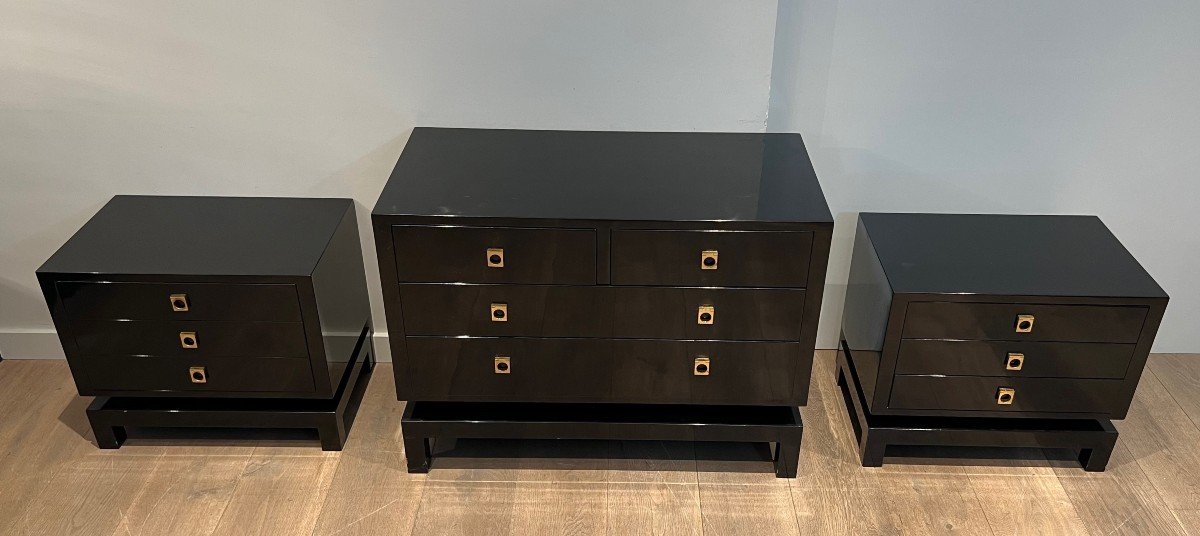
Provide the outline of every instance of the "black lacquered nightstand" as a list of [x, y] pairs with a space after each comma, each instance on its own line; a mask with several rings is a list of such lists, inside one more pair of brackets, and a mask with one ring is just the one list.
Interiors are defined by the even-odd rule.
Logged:
[[346, 199], [312, 199], [115, 196], [38, 270], [39, 279], [80, 395], [97, 397], [87, 411], [100, 448], [119, 448], [129, 426], [317, 428], [324, 449], [340, 451], [374, 363], [369, 304], [353, 201]]
[[863, 465], [881, 466], [887, 445], [931, 445], [1061, 447], [1076, 449], [1086, 470], [1103, 471], [1118, 435], [1110, 420], [1125, 417], [1167, 304], [1168, 296], [1096, 216], [1056, 216], [863, 213], [858, 224], [842, 328], [838, 374], [859, 442]]

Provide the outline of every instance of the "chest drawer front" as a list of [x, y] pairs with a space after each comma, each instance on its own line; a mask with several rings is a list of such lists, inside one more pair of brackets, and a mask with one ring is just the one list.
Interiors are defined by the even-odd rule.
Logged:
[[[648, 287], [457, 285], [401, 284], [401, 306], [405, 312], [404, 328], [407, 335], [444, 336], [604, 337], [629, 338], [768, 340], [798, 340], [803, 317], [804, 291], [785, 289], [719, 289]], [[493, 304], [504, 304], [504, 321], [493, 321]], [[711, 323], [700, 323], [700, 307], [712, 307]]]
[[301, 322], [301, 311], [295, 286], [287, 284], [151, 283], [102, 282], [57, 282], [57, 289], [70, 319], [137, 320], [231, 320], [294, 322]]
[[[811, 232], [773, 231], [722, 231], [616, 230], [612, 233], [611, 268], [613, 284], [624, 285], [783, 287], [803, 287], [807, 285], [809, 259], [813, 238]], [[705, 267], [707, 258], [712, 258], [711, 266]]]
[[308, 353], [303, 324], [270, 322], [212, 322], [206, 321], [154, 322], [132, 321], [88, 321], [72, 322], [76, 345], [81, 359], [90, 359], [94, 356], [159, 356], [204, 357], [307, 357]]
[[[889, 408], [915, 410], [1045, 412], [1070, 412], [1104, 414], [1111, 413], [1129, 401], [1119, 401], [1125, 383], [1121, 380], [1090, 379], [1018, 378], [965, 376], [949, 377], [922, 376], [895, 376], [889, 404]], [[1011, 404], [999, 404], [997, 400], [1000, 388], [1013, 389]]]
[[[1032, 341], [1134, 343], [1139, 337], [1148, 309], [1144, 307], [1126, 306], [1054, 305], [1007, 303], [919, 302], [908, 304], [903, 331], [903, 338]], [[1019, 331], [1019, 323], [1029, 320], [1029, 331]]]
[[[648, 403], [699, 403], [762, 404], [785, 403], [789, 398], [793, 373], [800, 360], [799, 344], [783, 343], [687, 342], [665, 341], [624, 341], [593, 339], [447, 338], [409, 337], [406, 342], [410, 356], [409, 375], [414, 379], [414, 400], [577, 401]], [[698, 359], [707, 359], [703, 375], [696, 374]], [[497, 373], [498, 363], [504, 362], [506, 372]]]
[[562, 229], [403, 225], [392, 228], [398, 280], [404, 282], [528, 283], [533, 284], [595, 284], [597, 275], [596, 232], [591, 229]]
[[[309, 392], [315, 388], [309, 360], [296, 358], [273, 359], [105, 356], [74, 360], [72, 368], [83, 373], [76, 376], [87, 385], [80, 385], [81, 392], [132, 391], [177, 392]], [[204, 383], [193, 382], [196, 367], [202, 369]]]
[[1005, 342], [926, 340], [903, 340], [900, 345], [895, 374], [921, 374], [1076, 378], [1124, 378], [1134, 352], [1135, 344], [1031, 342], [1015, 341]]

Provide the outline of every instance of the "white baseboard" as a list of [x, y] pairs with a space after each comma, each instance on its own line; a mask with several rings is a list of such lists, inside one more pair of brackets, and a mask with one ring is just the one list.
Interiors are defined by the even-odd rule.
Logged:
[[[22, 331], [0, 331], [0, 358], [17, 360], [22, 359], [66, 359], [56, 332], [52, 330], [24, 330]], [[391, 355], [387, 332], [374, 334], [374, 344], [377, 362], [391, 362]]]

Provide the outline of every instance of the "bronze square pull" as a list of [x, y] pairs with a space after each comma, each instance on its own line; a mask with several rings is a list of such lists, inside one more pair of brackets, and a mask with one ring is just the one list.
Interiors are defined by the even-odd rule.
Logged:
[[1006, 370], [1014, 371], [1018, 371], [1022, 369], [1025, 356], [1021, 353], [1009, 352], [1006, 357], [1005, 364]]
[[1027, 333], [1032, 332], [1035, 319], [1033, 315], [1026, 315], [1022, 314], [1017, 316], [1015, 324], [1015, 332], [1020, 333]]
[[714, 306], [708, 305], [702, 305], [698, 307], [697, 323], [703, 325], [709, 325], [714, 324], [715, 318], [715, 310]]
[[189, 367], [189, 378], [191, 383], [202, 384], [207, 383], [207, 376], [206, 367]]
[[718, 250], [706, 250], [701, 252], [701, 259], [700, 266], [702, 270], [716, 270], [718, 267]]
[[699, 357], [694, 359], [693, 373], [697, 376], [705, 376], [710, 375], [711, 367], [710, 362], [710, 358], [706, 357]]
[[996, 399], [998, 405], [1011, 405], [1015, 398], [1015, 388], [1000, 387], [997, 392]]
[[494, 373], [499, 374], [510, 374], [511, 370], [511, 358], [507, 356], [494, 356]]
[[487, 266], [491, 268], [504, 268], [504, 248], [488, 248], [486, 252], [487, 254]]
[[188, 331], [189, 332], [180, 332], [179, 335], [181, 347], [185, 349], [194, 349], [198, 348], [198, 341], [196, 333]]
[[503, 303], [492, 303], [490, 306], [490, 317], [492, 322], [505, 322], [508, 320], [507, 313], [507, 304]]
[[170, 294], [170, 301], [172, 310], [176, 312], [184, 312], [189, 311], [190, 303], [186, 294]]

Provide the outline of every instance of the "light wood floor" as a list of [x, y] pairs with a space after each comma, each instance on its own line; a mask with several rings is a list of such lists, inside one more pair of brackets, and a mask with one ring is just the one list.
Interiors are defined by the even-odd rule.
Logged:
[[96, 449], [83, 412], [88, 400], [77, 396], [64, 362], [5, 360], [0, 370], [0, 534], [542, 534], [912, 534], [958, 532], [968, 534], [1200, 534], [1200, 355], [1156, 355], [1142, 380], [1129, 418], [1117, 424], [1121, 437], [1107, 473], [1084, 473], [1065, 451], [910, 450], [876, 470], [857, 466], [849, 423], [834, 383], [833, 352], [818, 352], [811, 403], [803, 412], [806, 424], [799, 479], [776, 479], [763, 451], [750, 445], [643, 442], [458, 442], [424, 475], [407, 474], [398, 430], [402, 404], [395, 401], [390, 367], [378, 367], [344, 452], [322, 453], [314, 437], [300, 433], [227, 431], [188, 432], [149, 430], [113, 452]]

